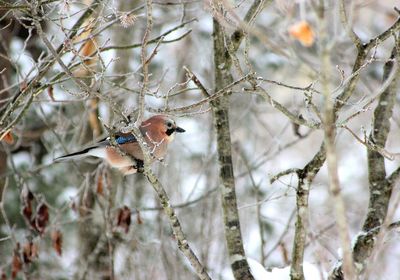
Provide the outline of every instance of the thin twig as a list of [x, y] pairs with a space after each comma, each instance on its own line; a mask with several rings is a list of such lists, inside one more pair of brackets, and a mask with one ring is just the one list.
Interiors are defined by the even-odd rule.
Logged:
[[[147, 44], [152, 44], [156, 43], [160, 41], [160, 39], [164, 38], [171, 33], [195, 21], [197, 21], [197, 18], [193, 18], [193, 19], [186, 21], [181, 24], [166, 31], [160, 35], [154, 38], [147, 41]], [[138, 44], [124, 45], [126, 46], [114, 45], [108, 46], [100, 49], [101, 52], [104, 52], [110, 50], [126, 49], [130, 49], [137, 48], [142, 46], [142, 43], [136, 43]], [[161, 44], [162, 43], [168, 43], [177, 41], [183, 38], [188, 35], [191, 31], [187, 31], [187, 32], [175, 39], [169, 40], [162, 40]]]
[[343, 267], [344, 277], [350, 280], [355, 279], [355, 270], [353, 261], [349, 231], [346, 214], [346, 209], [343, 197], [341, 193], [340, 181], [339, 181], [337, 157], [335, 141], [336, 135], [336, 128], [335, 124], [336, 118], [336, 112], [330, 95], [331, 91], [330, 86], [330, 72], [331, 66], [330, 59], [330, 51], [328, 46], [327, 19], [321, 17], [320, 22], [321, 50], [320, 56], [322, 67], [322, 77], [321, 79], [322, 89], [324, 96], [324, 131], [325, 133], [324, 140], [326, 147], [326, 153], [330, 192], [333, 198], [333, 202], [335, 211], [336, 221], [338, 228], [338, 233], [340, 240], [343, 253]]
[[203, 99], [197, 102], [187, 106], [177, 107], [179, 108], [163, 109], [157, 109], [149, 107], [145, 108], [148, 110], [155, 113], [174, 113], [186, 111], [194, 109], [198, 107], [201, 107], [202, 105], [210, 103], [224, 96], [228, 95], [232, 93], [230, 89], [244, 81], [245, 81], [253, 74], [251, 73], [250, 73], [246, 75], [235, 81], [234, 81], [218, 91], [209, 97]]
[[146, 0], [146, 27], [144, 35], [142, 40], [141, 51], [142, 75], [143, 75], [142, 86], [139, 94], [138, 105], [138, 113], [136, 123], [136, 127], [142, 122], [145, 108], [145, 96], [148, 90], [149, 76], [149, 71], [148, 67], [150, 62], [147, 57], [147, 46], [150, 34], [152, 30], [153, 24], [152, 9], [152, 0]]

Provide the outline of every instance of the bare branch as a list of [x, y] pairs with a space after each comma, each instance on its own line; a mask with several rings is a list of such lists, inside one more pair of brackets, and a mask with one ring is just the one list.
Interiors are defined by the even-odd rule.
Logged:
[[[386, 217], [393, 187], [400, 169], [399, 167], [389, 178], [386, 178], [386, 171], [384, 157], [380, 152], [375, 149], [367, 149], [368, 154], [369, 184], [370, 196], [367, 216], [363, 225], [363, 232], [370, 232], [367, 234], [362, 234], [358, 235], [353, 249], [353, 255], [358, 273], [365, 269], [366, 262], [372, 251], [377, 241], [376, 237]], [[400, 72], [397, 66], [397, 70], [395, 77], [385, 91], [380, 95], [377, 107], [375, 108], [373, 125], [368, 142], [373, 143], [379, 147], [385, 147], [386, 142], [390, 128], [390, 119], [392, 115], [395, 102], [395, 98], [398, 87], [398, 82], [400, 78]], [[400, 45], [400, 41], [398, 39], [392, 53], [391, 57], [384, 67], [384, 71], [383, 80], [388, 79], [395, 64], [399, 64], [399, 56], [398, 49]], [[344, 279], [341, 265], [334, 268], [329, 277], [330, 280]], [[393, 58], [397, 58], [394, 63]]]

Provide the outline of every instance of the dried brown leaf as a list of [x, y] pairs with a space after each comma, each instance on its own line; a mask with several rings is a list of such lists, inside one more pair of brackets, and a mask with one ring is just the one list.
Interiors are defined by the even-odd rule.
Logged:
[[144, 223], [143, 222], [143, 221], [140, 214], [140, 211], [137, 211], [136, 220], [138, 225], [139, 223], [139, 225]]
[[131, 222], [131, 211], [127, 206], [123, 206], [125, 207], [120, 208], [118, 212], [117, 226], [122, 227], [125, 231], [125, 233], [128, 233]]
[[34, 200], [35, 199], [33, 194], [29, 189], [29, 188], [25, 186], [22, 191], [21, 193], [22, 205], [22, 213], [23, 215], [26, 219], [28, 224], [33, 226], [32, 224], [33, 218], [33, 206], [32, 204]]
[[96, 189], [96, 193], [102, 195], [103, 195], [103, 177], [101, 173], [100, 173], [97, 179]]
[[49, 86], [48, 89], [47, 94], [48, 92], [48, 95], [52, 101], [56, 101], [54, 97], [54, 91], [53, 86]]
[[43, 234], [45, 230], [47, 224], [49, 220], [49, 215], [48, 208], [46, 204], [42, 202], [38, 207], [37, 210], [35, 220], [35, 227], [37, 231], [41, 234]]
[[24, 91], [27, 87], [28, 85], [26, 80], [25, 80], [21, 82], [19, 86], [20, 87], [20, 91]]
[[75, 212], [77, 212], [78, 208], [77, 210], [77, 203], [75, 201], [71, 201], [70, 206], [71, 209]]
[[54, 230], [53, 232], [52, 230], [51, 237], [52, 241], [52, 245], [57, 254], [60, 256], [62, 255], [62, 246], [63, 238], [62, 234], [60, 230]]
[[[11, 268], [11, 278], [14, 279], [16, 278], [19, 272], [22, 268], [22, 264], [18, 251], [20, 250], [18, 249], [14, 251], [14, 254], [12, 259]], [[19, 247], [19, 244], [17, 244], [17, 247]]]
[[31, 263], [34, 259], [38, 257], [38, 248], [37, 244], [32, 242], [31, 240], [23, 245], [23, 253], [22, 251], [23, 256], [23, 260], [25, 264]]
[[27, 204], [29, 205], [25, 205], [22, 210], [23, 214], [23, 216], [29, 221], [29, 225], [31, 223], [32, 211], [32, 209], [31, 204]]

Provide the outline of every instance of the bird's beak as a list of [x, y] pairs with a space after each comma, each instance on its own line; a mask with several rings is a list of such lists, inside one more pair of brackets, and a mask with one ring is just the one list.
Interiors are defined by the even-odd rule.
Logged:
[[179, 133], [182, 133], [186, 131], [184, 129], [180, 127], [176, 127], [175, 131]]

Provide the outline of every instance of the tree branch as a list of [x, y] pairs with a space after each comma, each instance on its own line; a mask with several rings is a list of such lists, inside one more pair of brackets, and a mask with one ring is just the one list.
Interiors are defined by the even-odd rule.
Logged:
[[[63, 42], [56, 50], [57, 56], [54, 56], [45, 64], [39, 68], [38, 73], [32, 80], [28, 82], [26, 86], [16, 94], [1, 113], [0, 122], [0, 127], [3, 128], [10, 122], [9, 118], [22, 103], [24, 98], [27, 96], [28, 100], [26, 100], [22, 110], [21, 109], [20, 116], [27, 110], [35, 96], [34, 92], [35, 92], [37, 88], [40, 88], [40, 80], [46, 75], [48, 71], [51, 67], [57, 60], [58, 55], [60, 55], [64, 49], [65, 46]], [[76, 35], [79, 29], [84, 23], [93, 13], [99, 4], [100, 0], [95, 0], [87, 9], [83, 14], [73, 26], [69, 35], [66, 41], [72, 40]], [[3, 129], [0, 134], [4, 133]]]
[[[185, 26], [190, 23], [197, 21], [197, 18], [195, 18], [184, 22], [177, 26], [168, 30], [162, 34], [154, 38], [147, 41], [147, 44], [154, 44], [160, 41], [164, 37], [177, 30], [184, 27]], [[100, 51], [103, 52], [111, 50], [126, 49], [130, 49], [137, 48], [142, 46], [142, 41], [141, 43], [137, 43], [135, 44], [122, 46], [120, 45], [113, 45], [101, 48]], [[177, 41], [188, 35], [191, 32], [189, 31], [175, 39], [169, 40], [162, 40], [161, 43], [168, 43]]]
[[187, 240], [183, 231], [179, 220], [173, 208], [171, 207], [169, 198], [163, 187], [155, 175], [150, 168], [145, 168], [144, 174], [150, 183], [157, 194], [164, 211], [168, 218], [174, 234], [178, 244], [178, 247], [184, 255], [188, 260], [193, 268], [200, 279], [205, 280], [211, 280], [210, 276], [209, 276], [204, 267], [200, 262], [194, 252], [191, 248]]
[[326, 148], [326, 153], [330, 193], [333, 198], [333, 205], [335, 212], [337, 227], [337, 231], [340, 239], [340, 243], [343, 254], [343, 271], [346, 279], [355, 279], [355, 272], [352, 255], [348, 224], [346, 214], [346, 209], [341, 190], [338, 172], [337, 154], [335, 141], [336, 137], [336, 127], [335, 123], [339, 112], [335, 110], [331, 97], [330, 81], [331, 75], [330, 70], [332, 65], [331, 64], [330, 50], [328, 45], [327, 20], [326, 18], [321, 18], [320, 23], [321, 50], [320, 55], [321, 63], [322, 67], [321, 76], [322, 91], [324, 96], [324, 113], [323, 126], [325, 134], [324, 135], [324, 140]]
[[[375, 237], [377, 236], [386, 217], [393, 188], [399, 173], [400, 167], [390, 176], [386, 179], [386, 171], [385, 167], [384, 156], [376, 150], [367, 148], [368, 160], [369, 191], [370, 195], [368, 210], [362, 229], [364, 233], [370, 232], [367, 234], [359, 234], [353, 248], [353, 256], [358, 273], [362, 272], [365, 268], [368, 257], [370, 256], [377, 241]], [[369, 137], [369, 142], [374, 143], [378, 146], [385, 147], [386, 142], [390, 129], [390, 119], [392, 115], [397, 91], [400, 78], [400, 72], [397, 66], [397, 71], [394, 78], [390, 84], [379, 98], [377, 107], [375, 108], [373, 125]], [[400, 40], [397, 40], [392, 52], [391, 57], [385, 65], [384, 70], [383, 81], [389, 78], [390, 73], [395, 66], [395, 63], [399, 64], [399, 55], [398, 50], [400, 47]], [[344, 279], [342, 271], [342, 264], [334, 268], [329, 277], [330, 280], [335, 280]], [[395, 62], [392, 61], [395, 57]]]
[[298, 178], [298, 183], [296, 191], [296, 217], [295, 230], [292, 253], [292, 263], [290, 273], [292, 279], [304, 279], [303, 264], [305, 245], [306, 247], [306, 241], [308, 226], [308, 218], [309, 214], [308, 201], [310, 189], [310, 186], [315, 177], [326, 160], [326, 155], [325, 144], [322, 144], [318, 152], [314, 156], [312, 160], [302, 169], [296, 171]]
[[[217, 135], [217, 143], [218, 157], [220, 168], [220, 177], [221, 185], [220, 189], [224, 223], [225, 229], [225, 237], [231, 266], [235, 279], [240, 280], [252, 280], [254, 279], [247, 261], [244, 249], [240, 226], [240, 222], [237, 204], [235, 185], [235, 178], [233, 168], [231, 145], [229, 115], [229, 101], [228, 96], [212, 101], [211, 104], [214, 115], [214, 124]], [[221, 25], [215, 17], [213, 23], [214, 62], [215, 84], [215, 92], [217, 92], [225, 86], [233, 83], [233, 78], [230, 72], [232, 64], [232, 54], [226, 48], [226, 43], [230, 44]], [[251, 7], [258, 6], [258, 8], [251, 8], [247, 14], [245, 19], [252, 19], [256, 14], [263, 2], [256, 0]], [[244, 36], [238, 36], [234, 43], [238, 46], [232, 51], [236, 51]], [[222, 8], [218, 7], [221, 3], [217, 0], [215, 3], [217, 11], [223, 13]]]

